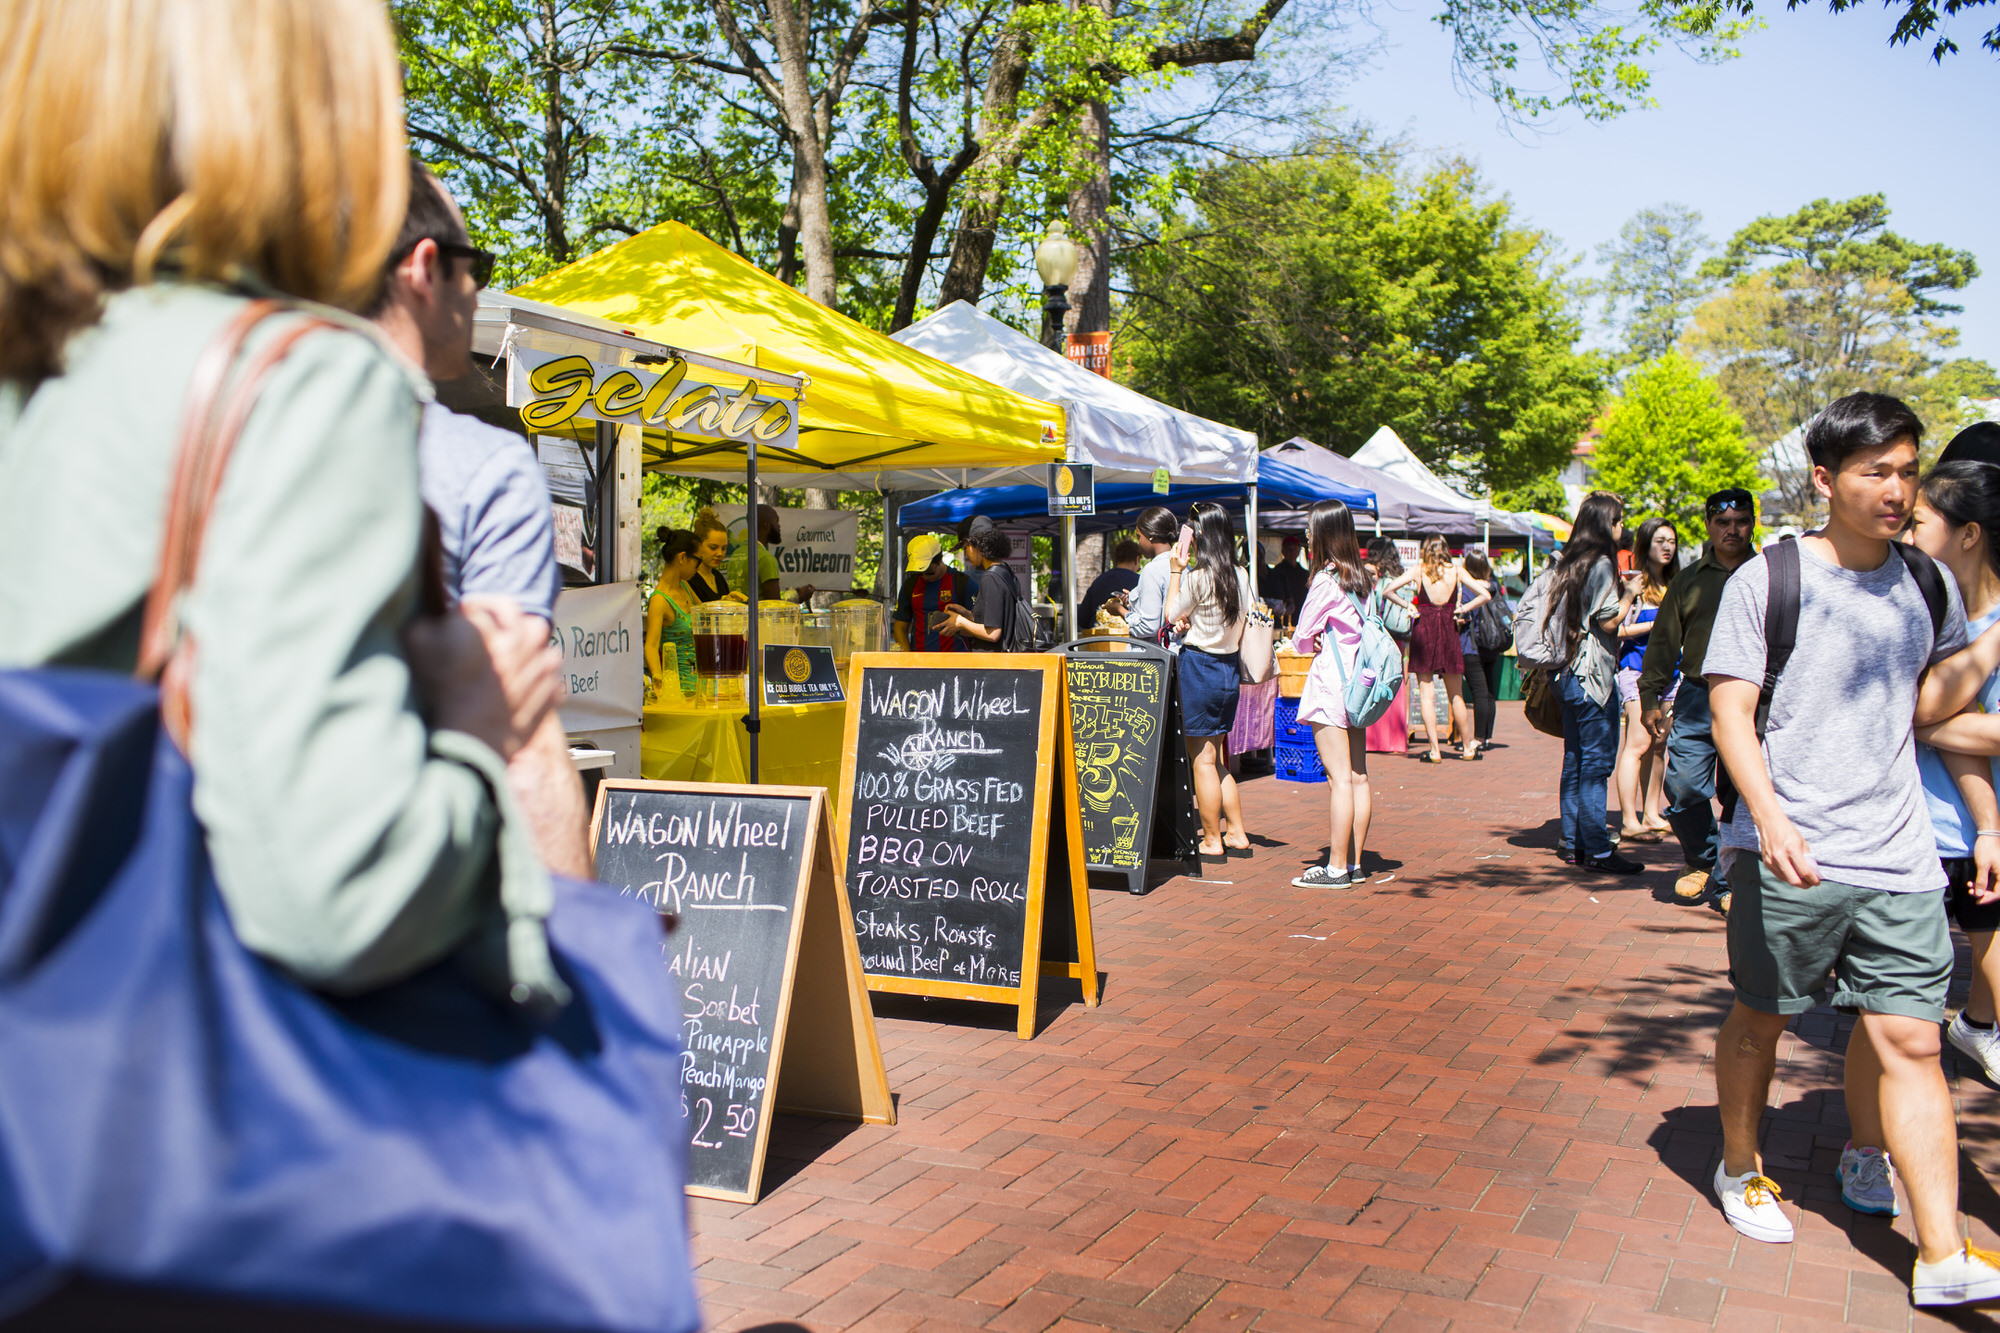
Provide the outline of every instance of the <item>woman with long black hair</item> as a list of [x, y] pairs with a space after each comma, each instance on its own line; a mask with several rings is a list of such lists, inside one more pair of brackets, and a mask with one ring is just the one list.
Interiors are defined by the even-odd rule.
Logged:
[[1365, 762], [1365, 728], [1350, 724], [1344, 705], [1345, 682], [1354, 674], [1363, 631], [1362, 601], [1373, 591], [1374, 581], [1364, 567], [1350, 509], [1337, 499], [1315, 503], [1306, 516], [1310, 580], [1292, 644], [1294, 651], [1314, 657], [1299, 704], [1298, 720], [1310, 724], [1329, 784], [1331, 829], [1327, 864], [1310, 867], [1292, 882], [1301, 888], [1346, 888], [1365, 882], [1360, 860], [1373, 809]]
[[1191, 759], [1202, 832], [1199, 852], [1207, 858], [1250, 851], [1235, 780], [1226, 769], [1224, 749], [1240, 700], [1239, 648], [1252, 598], [1248, 575], [1236, 562], [1236, 538], [1226, 511], [1211, 502], [1199, 502], [1190, 511], [1191, 532], [1170, 552], [1166, 615], [1169, 622], [1186, 622], [1177, 664], [1185, 743]]
[[[2000, 994], [2000, 952], [1992, 947], [2000, 928], [2000, 902], [1982, 902], [1971, 892], [1981, 878], [1974, 854], [1980, 830], [2000, 827], [1990, 788], [1982, 793], [1979, 779], [1963, 780], [1983, 767], [1988, 784], [2000, 778], [2000, 671], [1978, 689], [1979, 708], [1918, 732], [1917, 760], [1937, 849], [1948, 879], [1946, 909], [1966, 933], [1971, 946], [1972, 974], [1967, 1004], [1947, 1025], [1945, 1035], [1955, 1048], [1979, 1063], [1990, 1079], [2000, 1074], [2000, 1015], [1996, 1015], [1996, 994]], [[2000, 622], [2000, 466], [1968, 460], [1938, 463], [1922, 480], [1907, 539], [1950, 571], [1961, 593], [1971, 638]]]
[[1599, 872], [1635, 874], [1645, 867], [1615, 853], [1607, 825], [1607, 782], [1613, 772], [1618, 745], [1617, 630], [1630, 611], [1641, 575], [1635, 571], [1620, 578], [1616, 565], [1617, 544], [1623, 533], [1623, 501], [1611, 493], [1599, 491], [1585, 497], [1555, 568], [1548, 614], [1561, 617], [1572, 647], [1568, 663], [1557, 680], [1564, 730], [1564, 752], [1560, 790], [1562, 843], [1578, 867]]

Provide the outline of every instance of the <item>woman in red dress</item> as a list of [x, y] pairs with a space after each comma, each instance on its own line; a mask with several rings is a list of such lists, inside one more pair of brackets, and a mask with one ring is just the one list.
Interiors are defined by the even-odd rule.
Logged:
[[[1463, 661], [1458, 617], [1474, 610], [1490, 598], [1490, 591], [1467, 577], [1452, 558], [1444, 536], [1432, 533], [1422, 541], [1419, 567], [1388, 586], [1390, 594], [1407, 584], [1416, 584], [1416, 620], [1411, 639], [1409, 674], [1418, 680], [1419, 710], [1428, 748], [1423, 760], [1432, 764], [1443, 761], [1434, 713], [1431, 703], [1433, 679], [1444, 678], [1453, 724], [1462, 744], [1461, 759], [1478, 760], [1480, 756], [1462, 697]], [[1475, 595], [1461, 604], [1461, 586], [1472, 589]]]

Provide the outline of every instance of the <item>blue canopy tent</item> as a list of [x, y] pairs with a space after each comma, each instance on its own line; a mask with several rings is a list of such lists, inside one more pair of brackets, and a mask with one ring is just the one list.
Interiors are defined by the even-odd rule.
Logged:
[[[1047, 514], [1047, 492], [1038, 486], [960, 488], [901, 506], [896, 523], [900, 529], [950, 529], [971, 516], [981, 515], [1014, 532], [1056, 532], [1060, 520]], [[1194, 502], [1208, 500], [1238, 511], [1246, 507], [1248, 483], [1176, 486], [1166, 495], [1157, 494], [1148, 484], [1114, 482], [1096, 485], [1096, 514], [1075, 519], [1079, 532], [1106, 531], [1128, 527], [1134, 514], [1159, 504], [1183, 515]], [[1257, 460], [1256, 500], [1260, 517], [1267, 508], [1303, 509], [1323, 500], [1338, 499], [1362, 515], [1375, 512], [1374, 492], [1352, 487], [1266, 455]]]

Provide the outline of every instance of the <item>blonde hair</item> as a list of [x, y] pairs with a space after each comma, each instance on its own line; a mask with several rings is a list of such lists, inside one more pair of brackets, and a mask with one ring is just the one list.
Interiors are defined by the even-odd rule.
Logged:
[[691, 528], [698, 543], [706, 540], [707, 535], [712, 532], [721, 532], [727, 535], [727, 528], [721, 521], [712, 507], [704, 507], [694, 517]]
[[164, 270], [191, 281], [230, 282], [249, 276], [298, 297], [358, 310], [374, 297], [408, 203], [399, 59], [383, 0], [7, 0], [0, 11], [0, 205], [0, 379], [33, 380], [57, 372], [67, 338], [97, 321], [106, 293], [152, 281]]
[[1451, 562], [1449, 547], [1442, 534], [1432, 534], [1424, 538], [1420, 550], [1420, 561], [1424, 576], [1434, 581], [1441, 578]]

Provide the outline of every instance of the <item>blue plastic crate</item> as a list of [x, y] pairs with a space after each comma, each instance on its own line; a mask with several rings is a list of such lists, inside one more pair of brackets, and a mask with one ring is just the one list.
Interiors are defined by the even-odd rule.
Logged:
[[1274, 701], [1273, 732], [1275, 745], [1315, 749], [1312, 726], [1297, 720], [1299, 700], [1277, 697]]
[[1323, 783], [1328, 779], [1315, 745], [1290, 745], [1280, 742], [1274, 746], [1274, 764], [1276, 776], [1281, 780], [1304, 783]]

